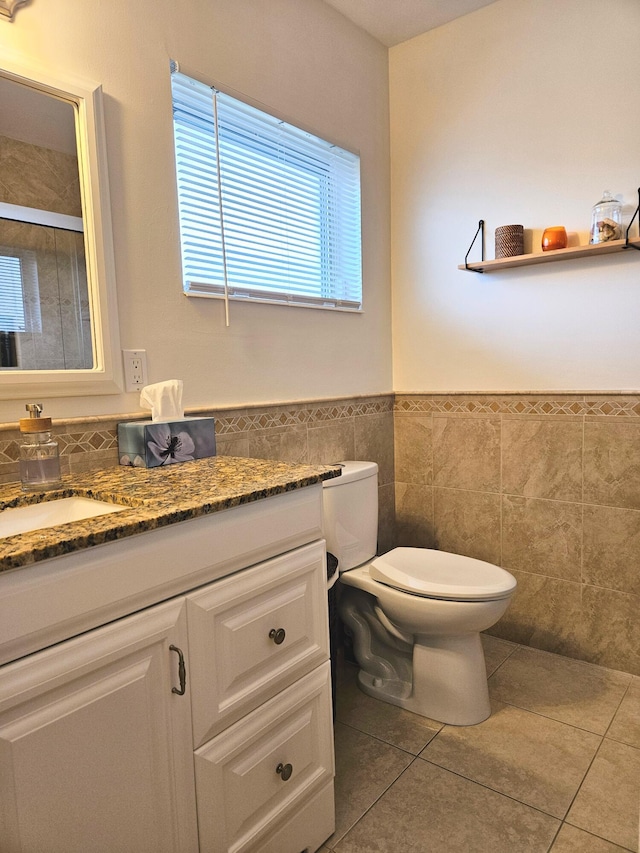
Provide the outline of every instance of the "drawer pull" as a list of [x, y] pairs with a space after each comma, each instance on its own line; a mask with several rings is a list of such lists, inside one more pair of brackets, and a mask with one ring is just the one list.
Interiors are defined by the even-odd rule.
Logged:
[[276, 773], [281, 776], [282, 781], [287, 781], [291, 777], [293, 770], [293, 766], [289, 763], [285, 764], [279, 763], [276, 769]]
[[273, 640], [276, 645], [281, 645], [285, 638], [286, 633], [284, 628], [277, 628], [279, 629], [272, 628], [269, 633], [269, 638], [273, 639]]
[[178, 667], [179, 673], [180, 688], [173, 687], [171, 692], [180, 695], [184, 695], [186, 688], [186, 670], [183, 652], [176, 645], [170, 645], [169, 649], [177, 653], [179, 657]]

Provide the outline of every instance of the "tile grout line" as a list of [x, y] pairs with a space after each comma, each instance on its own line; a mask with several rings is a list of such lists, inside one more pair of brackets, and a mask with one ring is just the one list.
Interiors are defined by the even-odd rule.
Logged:
[[408, 753], [414, 756], [409, 763], [398, 775], [395, 779], [393, 779], [377, 797], [342, 835], [335, 843], [340, 844], [346, 837], [364, 818], [369, 812], [402, 776], [413, 764], [418, 758], [418, 756]]
[[[415, 763], [416, 758], [455, 776], [546, 816], [556, 821], [558, 825], [547, 851], [551, 852], [564, 825], [572, 826], [578, 831], [609, 844], [615, 844], [623, 850], [632, 852], [633, 848], [627, 848], [607, 838], [568, 821], [567, 818], [606, 739], [618, 742], [606, 736], [635, 680], [630, 677], [611, 715], [604, 734], [597, 733], [564, 721], [556, 719], [509, 702], [504, 703], [560, 724], [599, 738], [599, 742], [576, 790], [569, 804], [563, 812], [564, 817], [559, 817], [539, 807], [528, 803], [517, 797], [496, 789], [487, 784], [442, 765], [422, 754], [428, 747], [446, 729], [445, 724], [430, 738], [417, 755], [366, 731], [362, 731], [349, 723], [341, 723], [346, 727], [356, 730], [380, 743], [411, 756], [409, 763], [385, 788], [350, 827], [345, 832], [337, 843], [339, 845], [392, 787]], [[509, 643], [506, 650], [507, 655], [492, 672], [490, 678], [521, 648], [529, 652], [529, 647]], [[566, 659], [562, 656], [541, 651], [540, 655]], [[595, 666], [586, 662], [575, 661], [582, 668]], [[605, 670], [610, 669], [595, 665], [598, 669]]]
[[[572, 808], [596, 759], [605, 741], [605, 737], [602, 736], [601, 741], [592, 758], [586, 771], [583, 776], [581, 781], [567, 809], [563, 823], [567, 822], [567, 819]], [[583, 831], [589, 832], [582, 827], [569, 823], [568, 825], [573, 826]], [[609, 839], [602, 839], [612, 844], [615, 843]], [[595, 836], [599, 838], [603, 836]], [[593, 835], [595, 833], [589, 833]]]
[[514, 796], [498, 790], [485, 783], [466, 776], [462, 773], [443, 766], [427, 758], [423, 758], [417, 755], [417, 758], [459, 778], [478, 786], [484, 789], [525, 807], [545, 816], [557, 821], [562, 825], [564, 819], [552, 814], [537, 806], [532, 805], [521, 800]]
[[[408, 750], [377, 735], [359, 728], [351, 723], [345, 722], [339, 719], [335, 721], [344, 726], [367, 736], [382, 744], [393, 748], [407, 755], [412, 757], [412, 759], [419, 757], [419, 755]], [[421, 749], [422, 750], [441, 732], [445, 724], [442, 724], [441, 729], [435, 731], [433, 735], [425, 744]]]

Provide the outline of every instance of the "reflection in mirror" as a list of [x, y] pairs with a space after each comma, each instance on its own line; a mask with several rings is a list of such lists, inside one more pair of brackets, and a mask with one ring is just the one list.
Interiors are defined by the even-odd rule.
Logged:
[[0, 55], [0, 398], [108, 393], [120, 392], [119, 348], [105, 144], [100, 87], [62, 80]]
[[0, 369], [44, 370], [92, 368], [93, 360], [82, 220], [82, 211], [75, 129], [74, 105], [0, 76]]

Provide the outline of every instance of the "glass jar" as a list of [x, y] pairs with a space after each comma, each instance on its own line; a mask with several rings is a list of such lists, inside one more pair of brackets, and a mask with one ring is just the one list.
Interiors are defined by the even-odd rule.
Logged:
[[19, 449], [19, 463], [21, 484], [24, 491], [41, 491], [55, 488], [60, 485], [61, 480], [59, 450], [58, 444], [52, 437], [50, 429], [52, 419], [39, 417], [42, 410], [41, 404], [27, 404], [26, 408], [30, 413], [30, 418], [20, 419], [20, 429], [22, 438]]
[[591, 225], [590, 240], [591, 244], [601, 243], [622, 238], [622, 205], [609, 191], [605, 191], [600, 201], [593, 207]]

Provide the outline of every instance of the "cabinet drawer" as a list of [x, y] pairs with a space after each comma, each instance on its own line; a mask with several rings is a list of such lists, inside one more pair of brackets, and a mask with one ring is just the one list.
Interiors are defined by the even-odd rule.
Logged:
[[328, 658], [328, 625], [324, 542], [319, 541], [263, 563], [190, 594], [187, 598], [187, 613], [189, 630], [189, 667], [191, 682], [194, 746], [198, 747]]
[[268, 837], [301, 808], [321, 789], [332, 782], [334, 772], [330, 683], [330, 666], [328, 661], [196, 751], [195, 767], [201, 849], [215, 853], [243, 853], [263, 847]]

